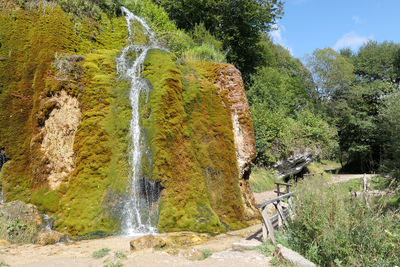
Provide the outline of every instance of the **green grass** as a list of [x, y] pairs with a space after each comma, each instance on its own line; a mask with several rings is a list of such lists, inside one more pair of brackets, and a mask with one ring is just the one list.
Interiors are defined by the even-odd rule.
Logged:
[[111, 250], [108, 248], [103, 248], [101, 249], [93, 252], [92, 257], [96, 259], [102, 258], [107, 255], [108, 255]]
[[211, 256], [212, 256], [212, 252], [208, 250], [203, 250], [201, 251], [202, 255], [197, 258], [198, 261], [204, 260]]
[[114, 254], [116, 258], [121, 259], [126, 259], [127, 258], [125, 254], [126, 253], [120, 252], [115, 252], [115, 254]]
[[119, 262], [105, 264], [104, 267], [121, 267], [124, 265], [122, 263], [118, 261]]
[[279, 181], [283, 182], [277, 178], [274, 170], [271, 170], [261, 167], [254, 166], [252, 169], [252, 172], [249, 179], [252, 190], [254, 192], [258, 193], [273, 190], [276, 188], [275, 183]]

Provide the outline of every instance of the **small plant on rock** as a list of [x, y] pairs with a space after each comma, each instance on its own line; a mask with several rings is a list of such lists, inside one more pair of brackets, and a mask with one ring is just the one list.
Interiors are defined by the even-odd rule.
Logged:
[[204, 260], [206, 259], [212, 255], [212, 252], [208, 250], [203, 250], [201, 251], [202, 255], [200, 256], [199, 256], [197, 260], [202, 261], [200, 260]]
[[108, 255], [108, 254], [111, 250], [108, 248], [103, 248], [97, 251], [93, 252], [92, 257], [96, 259], [102, 258], [107, 255]]

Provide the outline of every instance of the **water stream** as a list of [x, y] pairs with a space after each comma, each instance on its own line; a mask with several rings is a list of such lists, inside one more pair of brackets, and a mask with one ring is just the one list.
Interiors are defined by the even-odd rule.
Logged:
[[[147, 81], [141, 77], [143, 69], [143, 64], [149, 50], [155, 48], [159, 48], [153, 32], [143, 19], [135, 15], [127, 9], [122, 6], [122, 11], [126, 19], [129, 33], [128, 46], [125, 47], [117, 59], [117, 72], [123, 78], [129, 80], [131, 89], [129, 96], [132, 108], [132, 117], [130, 123], [130, 132], [132, 148], [130, 152], [131, 179], [126, 198], [123, 203], [122, 218], [122, 232], [127, 235], [133, 235], [149, 233], [153, 233], [157, 232], [155, 219], [157, 216], [153, 210], [153, 205], [157, 200], [159, 193], [159, 185], [154, 182], [148, 181], [141, 171], [141, 165], [142, 157], [149, 153], [149, 149], [145, 144], [143, 134], [140, 127], [139, 114], [139, 101], [141, 93], [149, 94], [150, 88]], [[139, 26], [147, 38], [146, 44], [135, 45], [135, 33]]]

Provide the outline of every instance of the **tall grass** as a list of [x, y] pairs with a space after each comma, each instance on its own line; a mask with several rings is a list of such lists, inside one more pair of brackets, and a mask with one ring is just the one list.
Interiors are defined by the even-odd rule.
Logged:
[[290, 227], [286, 233], [289, 245], [312, 261], [322, 266], [338, 265], [349, 266], [394, 266], [400, 264], [400, 229], [399, 224], [400, 218], [398, 213], [388, 211], [384, 212], [381, 206], [372, 204], [370, 209], [365, 205], [362, 198], [352, 200], [347, 190], [337, 185], [329, 185], [323, 180], [316, 178], [299, 183], [296, 189], [296, 216]]
[[[261, 167], [253, 166], [249, 181], [253, 192], [259, 193], [272, 190], [276, 189], [275, 182], [279, 181], [275, 172], [276, 171], [272, 170]], [[283, 181], [281, 180], [280, 180], [281, 183]]]

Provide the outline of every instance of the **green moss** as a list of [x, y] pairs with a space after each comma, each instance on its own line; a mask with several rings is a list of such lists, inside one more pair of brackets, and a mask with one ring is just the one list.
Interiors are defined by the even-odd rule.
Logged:
[[[56, 229], [75, 235], [79, 235], [96, 231], [113, 232], [119, 227], [114, 210], [109, 208], [126, 188], [127, 180], [127, 153], [130, 112], [129, 102], [126, 98], [128, 87], [122, 82], [116, 83], [115, 57], [125, 45], [127, 36], [126, 23], [124, 17], [110, 18], [104, 15], [97, 21], [85, 18], [77, 19], [65, 13], [56, 5], [44, 9], [40, 5], [29, 10], [15, 9], [0, 9], [0, 57], [6, 57], [0, 63], [0, 137], [0, 147], [4, 147], [8, 157], [12, 159], [3, 167], [2, 174], [7, 200], [11, 201], [17, 199], [34, 203], [44, 211], [54, 212]], [[77, 98], [81, 104], [82, 120], [77, 132], [74, 147], [77, 158], [75, 163], [76, 167], [72, 175], [65, 180], [58, 191], [48, 190], [46, 164], [40, 148], [41, 138], [38, 134], [49, 114], [54, 107], [54, 102], [47, 101], [62, 90]]]
[[47, 213], [50, 212], [52, 213], [57, 212], [59, 205], [60, 198], [60, 194], [56, 191], [52, 191], [47, 187], [40, 189], [32, 193], [31, 198], [31, 202], [37, 206], [40, 210]]
[[150, 81], [154, 88], [151, 92], [149, 100], [143, 109], [142, 120], [151, 149], [153, 158], [152, 173], [154, 179], [160, 181], [164, 189], [161, 198], [158, 227], [159, 231], [174, 231], [187, 230], [216, 233], [230, 229], [237, 229], [246, 225], [244, 219], [239, 186], [230, 110], [226, 108], [227, 101], [217, 94], [217, 90], [211, 81], [202, 75], [204, 65], [177, 65], [176, 60], [171, 54], [158, 50], [151, 50], [146, 59], [144, 77]]

